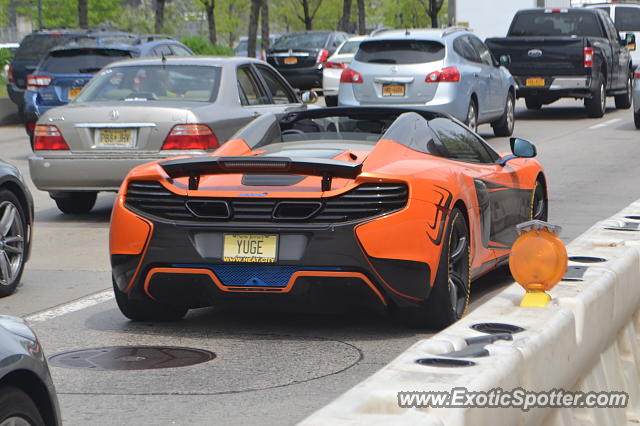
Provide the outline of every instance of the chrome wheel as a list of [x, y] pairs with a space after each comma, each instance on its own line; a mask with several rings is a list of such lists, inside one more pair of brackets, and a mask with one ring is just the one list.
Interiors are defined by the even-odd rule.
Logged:
[[475, 102], [472, 100], [470, 101], [466, 122], [467, 127], [470, 129], [475, 132], [477, 131], [477, 112]]
[[1, 422], [0, 426], [32, 426], [32, 424], [23, 418], [21, 417], [10, 417]]
[[601, 110], [603, 114], [606, 110], [606, 96], [605, 87], [604, 83], [600, 85], [600, 102]]
[[461, 215], [457, 215], [451, 225], [451, 231], [449, 241], [448, 278], [448, 283], [451, 307], [456, 318], [460, 318], [466, 310], [470, 294], [469, 257], [469, 237], [465, 222]]
[[548, 214], [547, 201], [544, 188], [542, 184], [538, 181], [537, 181], [532, 194], [530, 206], [530, 220], [537, 220], [546, 221]]
[[508, 96], [507, 103], [507, 109], [506, 116], [507, 128], [510, 134], [513, 132], [515, 120], [515, 108], [514, 101], [512, 96]]
[[2, 201], [0, 204], [0, 285], [7, 286], [14, 284], [20, 273], [24, 259], [25, 245], [24, 224], [20, 213], [17, 207], [10, 201]]

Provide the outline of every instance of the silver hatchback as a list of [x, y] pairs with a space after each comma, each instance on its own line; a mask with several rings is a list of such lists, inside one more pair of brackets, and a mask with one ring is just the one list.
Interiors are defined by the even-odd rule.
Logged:
[[468, 127], [475, 131], [480, 123], [491, 123], [496, 136], [510, 136], [514, 128], [515, 82], [509, 71], [498, 63], [481, 40], [469, 31], [459, 28], [450, 28], [443, 30], [407, 30], [382, 32], [362, 42], [349, 68], [345, 69], [341, 76], [338, 101], [340, 106], [381, 105], [396, 105], [418, 107], [449, 114], [466, 123]]

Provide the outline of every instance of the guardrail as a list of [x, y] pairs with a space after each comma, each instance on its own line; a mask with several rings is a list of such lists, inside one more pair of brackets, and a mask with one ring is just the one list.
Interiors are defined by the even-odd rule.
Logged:
[[[553, 299], [546, 308], [519, 308], [524, 291], [515, 283], [453, 325], [432, 337], [415, 344], [382, 369], [303, 421], [301, 425], [415, 425], [598, 425], [640, 424], [640, 200], [608, 219], [599, 222], [567, 246], [570, 262], [565, 278], [549, 292]], [[455, 388], [464, 388], [469, 391], [510, 391], [518, 388], [536, 392], [558, 390], [582, 392], [622, 391], [628, 394], [627, 408], [598, 408], [538, 407], [525, 411], [520, 407], [500, 408], [493, 407], [400, 408], [398, 392], [450, 392]]]

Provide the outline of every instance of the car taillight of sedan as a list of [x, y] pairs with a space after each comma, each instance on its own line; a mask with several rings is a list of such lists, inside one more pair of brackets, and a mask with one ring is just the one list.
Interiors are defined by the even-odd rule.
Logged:
[[362, 75], [356, 71], [350, 68], [346, 68], [342, 73], [340, 78], [340, 82], [343, 83], [362, 83], [363, 81]]
[[174, 126], [169, 134], [163, 143], [162, 150], [204, 150], [215, 149], [220, 145], [214, 132], [207, 126], [203, 124], [180, 124]]
[[53, 125], [36, 125], [34, 131], [34, 141], [33, 150], [70, 150], [64, 138], [57, 127]]
[[319, 53], [318, 52], [317, 63], [325, 63], [329, 56], [329, 54], [328, 50], [324, 49], [321, 49]]
[[10, 64], [7, 73], [7, 82], [10, 83], [14, 83], [13, 70], [13, 66], [11, 65]]
[[448, 82], [460, 82], [460, 73], [458, 69], [454, 67], [447, 67], [440, 70], [429, 73], [426, 77], [425, 82], [429, 83]]
[[48, 76], [27, 75], [27, 90], [36, 90], [40, 87], [44, 87], [48, 86], [51, 82], [52, 78]]
[[345, 69], [346, 67], [346, 65], [342, 63], [336, 62], [327, 62], [324, 66], [325, 69]]

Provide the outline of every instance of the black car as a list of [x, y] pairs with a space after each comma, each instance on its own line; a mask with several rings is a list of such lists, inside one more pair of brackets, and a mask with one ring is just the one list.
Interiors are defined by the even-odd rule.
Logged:
[[34, 213], [33, 199], [23, 180], [21, 175], [17, 168], [0, 160], [0, 297], [8, 296], [14, 292], [19, 282], [30, 251], [30, 242]]
[[615, 108], [628, 109], [631, 105], [631, 96], [633, 73], [630, 54], [626, 45], [636, 43], [633, 35], [627, 40], [621, 39], [609, 15], [600, 10], [579, 8], [557, 9], [538, 9], [518, 10], [512, 21], [507, 37], [486, 39], [486, 44], [494, 55], [509, 69], [517, 84], [517, 98], [524, 98], [528, 109], [538, 109], [563, 97], [582, 98], [589, 117], [601, 117], [605, 114], [607, 96], [615, 96]]
[[65, 29], [57, 30], [36, 31], [24, 37], [10, 64], [8, 75], [7, 91], [10, 98], [18, 107], [19, 112], [22, 116], [24, 97], [27, 84], [27, 76], [35, 70], [38, 64], [50, 49], [74, 41], [87, 38], [100, 42], [104, 40], [136, 40], [136, 35], [121, 32], [101, 31], [92, 31], [76, 29], [72, 30]]
[[299, 32], [288, 33], [280, 37], [276, 42], [267, 52], [267, 62], [276, 68], [289, 82], [295, 89], [306, 90], [322, 87], [322, 72], [324, 63], [335, 51], [340, 44], [348, 38], [348, 34], [342, 32], [320, 31]]
[[0, 425], [58, 426], [62, 424], [59, 406], [54, 386], [43, 350], [34, 332], [22, 319], [10, 316], [0, 315]]

